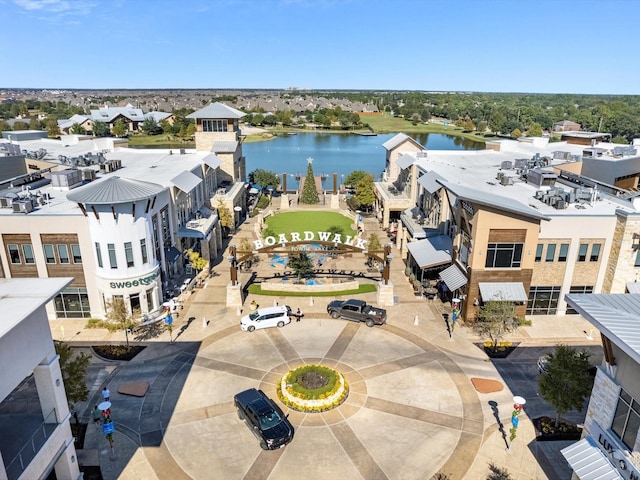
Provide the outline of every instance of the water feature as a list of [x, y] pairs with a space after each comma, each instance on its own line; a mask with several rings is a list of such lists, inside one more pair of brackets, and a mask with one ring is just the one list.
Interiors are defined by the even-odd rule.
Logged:
[[[323, 182], [324, 188], [332, 188], [332, 174], [337, 173], [339, 183], [354, 170], [363, 170], [372, 174], [378, 181], [385, 166], [386, 152], [382, 144], [397, 134], [388, 134], [373, 136], [365, 136], [342, 134], [312, 133], [301, 133], [296, 135], [285, 135], [270, 141], [247, 143], [243, 145], [243, 153], [246, 158], [246, 168], [248, 173], [258, 169], [265, 169], [280, 175], [285, 172], [289, 175], [287, 179], [287, 190], [297, 189], [298, 184], [296, 177], [306, 174], [308, 157], [313, 158], [314, 175], [322, 175], [328, 177]], [[417, 141], [429, 150], [463, 150], [484, 148], [484, 144], [479, 144], [462, 138], [439, 134], [411, 135]]]

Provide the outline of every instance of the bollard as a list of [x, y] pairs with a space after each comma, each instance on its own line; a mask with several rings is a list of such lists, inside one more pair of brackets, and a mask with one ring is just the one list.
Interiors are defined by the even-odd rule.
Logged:
[[241, 308], [239, 305], [237, 308], [237, 315], [240, 316], [242, 312]]
[[309, 305], [312, 306], [314, 305], [314, 301], [313, 297], [310, 297], [310, 300]]
[[414, 319], [414, 320], [413, 324], [417, 326], [418, 324], [419, 326], [419, 318], [417, 314]]
[[208, 324], [207, 319], [206, 321], [206, 317], [203, 317], [203, 325], [202, 323], [203, 328], [206, 328]]

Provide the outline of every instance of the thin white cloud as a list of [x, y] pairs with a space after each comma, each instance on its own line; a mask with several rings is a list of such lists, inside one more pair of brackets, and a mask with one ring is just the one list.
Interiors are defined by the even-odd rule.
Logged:
[[69, 16], [85, 16], [91, 13], [91, 10], [96, 6], [96, 2], [85, 0], [14, 0], [14, 3], [28, 12], [41, 14], [46, 13], [58, 18]]

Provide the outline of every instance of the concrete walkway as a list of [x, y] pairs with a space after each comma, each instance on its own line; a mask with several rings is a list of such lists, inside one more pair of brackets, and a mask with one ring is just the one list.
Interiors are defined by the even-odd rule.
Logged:
[[[185, 299], [185, 307], [175, 324], [171, 339], [167, 331], [141, 333], [137, 339], [148, 347], [131, 362], [110, 362], [94, 359], [89, 372], [90, 399], [83, 407], [87, 419], [105, 384], [111, 390], [112, 414], [116, 424], [114, 451], [110, 451], [103, 434], [90, 424], [85, 441], [85, 449], [98, 449], [104, 479], [316, 479], [430, 479], [437, 473], [448, 474], [450, 479], [486, 479], [490, 462], [507, 470], [513, 479], [567, 479], [569, 471], [556, 451], [566, 443], [556, 442], [548, 446], [536, 441], [532, 423], [522, 414], [517, 437], [509, 454], [499, 424], [509, 431], [513, 393], [507, 388], [487, 395], [476, 391], [469, 378], [476, 377], [503, 381], [492, 363], [474, 343], [477, 339], [469, 329], [460, 325], [450, 336], [441, 317], [451, 306], [416, 297], [404, 274], [404, 264], [395, 252], [390, 275], [399, 304], [389, 308], [388, 325], [372, 328], [328, 317], [325, 310], [328, 299], [254, 297], [263, 306], [276, 302], [304, 310], [305, 317], [280, 329], [267, 329], [250, 333], [240, 331], [238, 310], [225, 307], [228, 266], [220, 264], [204, 287]], [[262, 451], [247, 426], [238, 419], [231, 402], [235, 392], [257, 386], [276, 399], [275, 385], [286, 371], [304, 363], [321, 363], [339, 368], [351, 385], [348, 400], [336, 410], [319, 414], [288, 413], [296, 429], [294, 441], [279, 452]], [[524, 345], [550, 345], [583, 342], [590, 326], [580, 318], [534, 317], [534, 326], [521, 328], [514, 340]], [[55, 338], [77, 345], [124, 341], [124, 334], [83, 328], [84, 321], [57, 320], [50, 323]], [[144, 398], [118, 394], [118, 385], [135, 381], [149, 382], [150, 387]], [[339, 267], [365, 270], [364, 259], [354, 257]], [[246, 224], [236, 237], [249, 236], [252, 226]], [[366, 236], [378, 224], [365, 219]], [[374, 293], [361, 296], [375, 304]], [[255, 299], [250, 294], [244, 305]]]

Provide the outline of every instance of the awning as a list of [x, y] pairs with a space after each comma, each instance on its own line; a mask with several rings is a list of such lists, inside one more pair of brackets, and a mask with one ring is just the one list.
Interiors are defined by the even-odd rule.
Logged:
[[636, 294], [640, 293], [640, 282], [627, 282], [626, 285], [627, 292], [632, 294]]
[[179, 189], [188, 194], [191, 191], [202, 182], [202, 179], [195, 175], [191, 172], [185, 170], [177, 176], [171, 179], [171, 183]]
[[481, 297], [484, 302], [491, 301], [502, 301], [527, 302], [528, 298], [522, 282], [512, 282], [486, 283], [480, 282], [479, 286]]
[[460, 269], [456, 264], [454, 264], [442, 271], [439, 275], [451, 292], [453, 292], [463, 286], [467, 283], [467, 278], [465, 274]]
[[441, 236], [432, 237], [422, 240], [407, 243], [407, 247], [414, 260], [421, 269], [451, 263], [452, 239], [446, 235], [439, 235]]
[[203, 158], [203, 162], [210, 167], [214, 169], [222, 165], [222, 161], [220, 158], [213, 154], [209, 154]]
[[181, 252], [176, 248], [172, 246], [173, 247], [165, 248], [165, 258], [167, 262], [174, 262], [178, 259], [181, 254]]
[[623, 478], [605, 456], [603, 452], [597, 446], [595, 442], [591, 437], [588, 436], [583, 439], [561, 450], [561, 452], [577, 476], [582, 480], [622, 480]]
[[418, 178], [418, 182], [428, 193], [432, 194], [436, 192], [442, 188], [441, 184], [437, 182], [438, 178], [442, 180], [445, 179], [433, 171], [429, 171], [423, 175]]
[[406, 154], [404, 154], [399, 157], [396, 161], [396, 163], [401, 169], [405, 169], [411, 165], [417, 160], [416, 157]]

